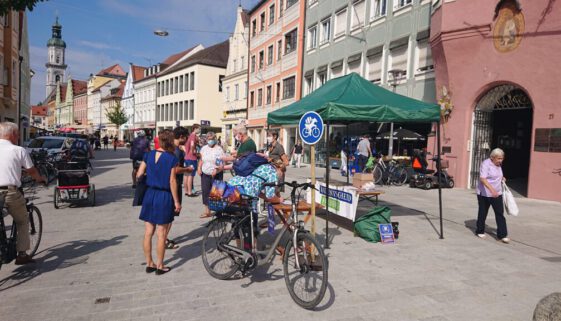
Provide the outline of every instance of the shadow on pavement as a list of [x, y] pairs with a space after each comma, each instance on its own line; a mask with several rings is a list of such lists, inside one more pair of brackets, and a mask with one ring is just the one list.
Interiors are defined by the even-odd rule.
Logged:
[[119, 244], [128, 236], [122, 235], [106, 240], [93, 240], [95, 241], [81, 240], [68, 242], [53, 246], [40, 252], [35, 255], [36, 263], [22, 266], [15, 269], [13, 274], [1, 280], [0, 281], [0, 292], [7, 290], [11, 288], [22, 284], [42, 274], [53, 271], [58, 269], [62, 269], [87, 262], [90, 254]]
[[120, 185], [103, 187], [101, 188], [96, 188], [96, 207], [108, 204], [116, 201], [125, 200], [130, 200], [130, 202], [132, 207], [132, 200], [134, 197], [134, 190], [131, 186], [131, 184], [122, 184]]
[[[179, 249], [173, 250], [165, 250], [169, 253], [173, 253], [171, 257], [165, 260], [166, 265], [174, 261], [173, 265], [169, 265], [172, 269], [176, 269], [190, 260], [198, 257], [201, 255], [202, 237], [206, 230], [205, 226], [195, 229], [188, 233], [173, 239], [176, 243], [180, 245]], [[198, 239], [197, 241], [191, 244], [181, 246], [181, 244], [189, 240], [193, 240]], [[170, 232], [173, 233], [173, 227]]]

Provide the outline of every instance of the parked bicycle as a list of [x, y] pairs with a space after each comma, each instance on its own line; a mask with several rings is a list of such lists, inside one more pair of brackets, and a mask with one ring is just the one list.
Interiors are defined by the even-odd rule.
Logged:
[[373, 179], [375, 184], [384, 184], [389, 185], [393, 184], [399, 187], [409, 181], [409, 175], [405, 167], [399, 164], [395, 160], [390, 160], [387, 165], [383, 160], [382, 154], [372, 169], [373, 175]]
[[31, 151], [30, 155], [34, 165], [42, 176], [46, 178], [47, 184], [51, 182], [56, 178], [57, 174], [56, 163], [62, 160], [65, 152], [50, 154], [45, 150], [39, 150], [37, 151]]
[[[30, 177], [28, 178], [23, 178], [22, 187], [21, 191], [25, 196], [27, 210], [29, 217], [30, 243], [30, 250], [29, 255], [34, 256], [38, 249], [42, 235], [42, 216], [40, 211], [33, 203], [35, 196], [37, 186]], [[4, 206], [4, 201], [3, 196], [0, 196], [0, 208], [1, 212], [0, 225], [0, 269], [3, 264], [8, 264], [16, 258], [17, 254], [16, 243], [18, 230], [15, 223]]]
[[290, 183], [265, 183], [264, 186], [279, 186], [284, 185], [291, 187], [292, 217], [286, 219], [283, 215], [278, 214], [283, 226], [270, 247], [262, 251], [257, 251], [255, 237], [256, 219], [255, 210], [257, 198], [243, 195], [246, 205], [230, 206], [223, 211], [216, 214], [216, 218], [210, 222], [202, 242], [202, 258], [205, 268], [210, 275], [218, 279], [228, 279], [238, 271], [244, 275], [271, 261], [281, 240], [287, 240], [285, 244], [282, 258], [285, 283], [292, 299], [299, 305], [307, 309], [311, 309], [318, 305], [324, 297], [328, 280], [328, 261], [319, 242], [306, 230], [303, 222], [298, 220], [296, 193], [300, 195], [306, 188], [314, 188], [313, 184], [307, 183], [298, 184], [294, 181]]

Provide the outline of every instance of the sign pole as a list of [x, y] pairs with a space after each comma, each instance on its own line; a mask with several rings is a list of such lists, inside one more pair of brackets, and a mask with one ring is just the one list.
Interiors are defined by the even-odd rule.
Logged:
[[[311, 226], [311, 233], [315, 238], [316, 230], [316, 222], [315, 218], [316, 214], [316, 206], [315, 197], [316, 191], [312, 189], [311, 194], [311, 216], [312, 221]], [[316, 176], [315, 167], [316, 163], [315, 156], [315, 145], [311, 145], [310, 151], [310, 155], [311, 161], [310, 160], [311, 168], [311, 184], [316, 187]]]

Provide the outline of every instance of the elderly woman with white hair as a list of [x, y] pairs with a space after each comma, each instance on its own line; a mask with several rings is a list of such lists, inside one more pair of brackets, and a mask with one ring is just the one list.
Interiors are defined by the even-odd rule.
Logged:
[[199, 218], [205, 218], [212, 217], [208, 205], [209, 195], [212, 188], [212, 184], [213, 180], [223, 180], [223, 167], [222, 160], [224, 153], [222, 147], [218, 146], [215, 133], [210, 131], [206, 133], [207, 145], [203, 146], [200, 151], [201, 156], [201, 160], [198, 164], [198, 173], [201, 177], [201, 187], [203, 203], [205, 207], [205, 211]]
[[483, 161], [480, 167], [480, 177], [477, 189], [478, 208], [478, 214], [476, 232], [477, 236], [481, 238], [485, 238], [485, 223], [490, 205], [494, 210], [497, 227], [497, 238], [505, 243], [509, 243], [506, 221], [504, 215], [504, 209], [502, 195], [502, 183], [505, 179], [502, 170], [501, 166], [505, 156], [503, 150], [499, 148], [494, 148], [490, 154], [490, 158]]

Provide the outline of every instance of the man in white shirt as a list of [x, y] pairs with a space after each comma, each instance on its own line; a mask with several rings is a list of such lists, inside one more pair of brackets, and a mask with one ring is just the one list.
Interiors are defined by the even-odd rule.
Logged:
[[358, 162], [359, 172], [363, 172], [368, 159], [372, 154], [370, 146], [370, 143], [367, 135], [363, 135], [357, 147], [358, 157]]
[[2, 122], [0, 126], [0, 160], [0, 199], [4, 198], [4, 205], [14, 220], [18, 231], [17, 235], [16, 246], [18, 253], [15, 263], [17, 265], [21, 265], [35, 262], [26, 252], [30, 247], [29, 222], [25, 199], [19, 189], [21, 186], [21, 179], [22, 167], [36, 182], [46, 182], [45, 178], [42, 177], [34, 166], [29, 155], [25, 149], [16, 145], [19, 138], [19, 130], [16, 124], [9, 122]]

